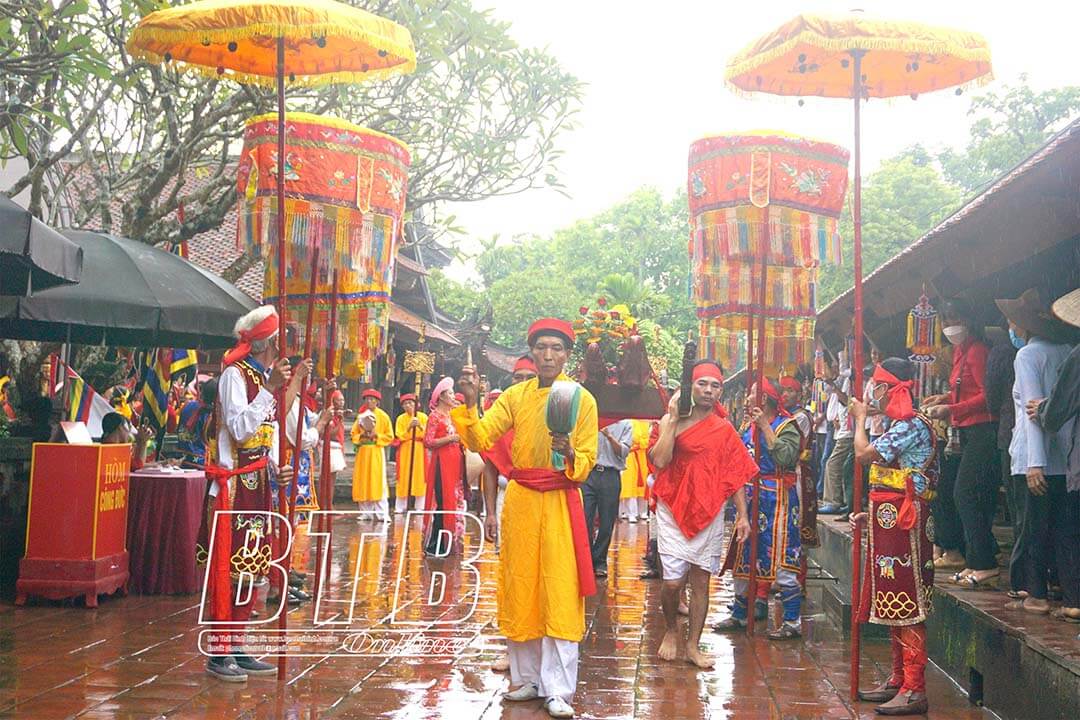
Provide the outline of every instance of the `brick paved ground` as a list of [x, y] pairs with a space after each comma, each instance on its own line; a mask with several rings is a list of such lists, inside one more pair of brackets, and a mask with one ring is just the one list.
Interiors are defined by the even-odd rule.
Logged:
[[[254, 678], [241, 685], [222, 684], [204, 675], [204, 658], [196, 652], [198, 596], [105, 598], [98, 609], [46, 603], [28, 607], [0, 606], [0, 718], [258, 718], [545, 718], [538, 702], [504, 706], [499, 698], [509, 679], [487, 669], [500, 644], [491, 622], [494, 614], [494, 556], [487, 550], [477, 564], [481, 585], [475, 613], [454, 629], [471, 644], [468, 657], [290, 657], [286, 682]], [[847, 702], [847, 647], [834, 630], [809, 608], [803, 642], [778, 643], [705, 633], [704, 644], [718, 658], [715, 670], [696, 673], [687, 663], [661, 663], [655, 656], [662, 632], [658, 583], [638, 580], [646, 537], [645, 525], [622, 523], [617, 527], [609, 578], [588, 605], [588, 632], [583, 644], [576, 708], [582, 718], [873, 717], [872, 708]], [[360, 564], [353, 628], [368, 626], [390, 616], [404, 525], [398, 518], [384, 536], [383, 525], [350, 520], [336, 523], [331, 592], [340, 611], [353, 590], [352, 577]], [[470, 573], [449, 562], [425, 562], [419, 555], [419, 539], [414, 532], [407, 541], [399, 619], [422, 622], [463, 616], [474, 598]], [[933, 718], [983, 718], [991, 715], [971, 706], [944, 674], [931, 668], [928, 679]], [[430, 584], [433, 571], [446, 572], [446, 601], [431, 608], [407, 589]], [[888, 646], [874, 642], [864, 651], [863, 672], [866, 683], [879, 680]], [[714, 582], [711, 621], [721, 617], [730, 598], [729, 582]], [[312, 627], [312, 608], [309, 603], [290, 613], [290, 628]], [[361, 531], [376, 534], [361, 549]]]

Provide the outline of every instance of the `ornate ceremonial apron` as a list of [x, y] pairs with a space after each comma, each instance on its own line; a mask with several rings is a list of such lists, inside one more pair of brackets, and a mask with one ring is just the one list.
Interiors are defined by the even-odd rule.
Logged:
[[[763, 443], [760, 448], [760, 457], [756, 458], [761, 474], [757, 527], [758, 534], [757, 553], [757, 579], [767, 581], [775, 579], [778, 569], [783, 568], [795, 573], [799, 572], [801, 553], [800, 526], [800, 506], [796, 484], [798, 476], [793, 472], [779, 472]], [[743, 545], [734, 565], [733, 576], [742, 579], [750, 577], [750, 542]], [[743, 433], [743, 441], [753, 457], [755, 452], [752, 425]], [[778, 417], [770, 424], [777, 436], [787, 424], [794, 422], [791, 418]], [[752, 484], [747, 484], [744, 489], [748, 510], [751, 506], [753, 490]]]
[[[934, 570], [932, 549], [933, 539], [933, 523], [930, 513], [930, 502], [934, 497], [937, 477], [936, 466], [936, 438], [929, 420], [916, 415], [928, 428], [932, 446], [928, 460], [922, 468], [900, 468], [898, 460], [890, 465], [874, 464], [870, 466], [870, 486], [868, 524], [868, 550], [864, 571], [865, 578], [860, 605], [860, 621], [891, 626], [905, 626], [923, 622], [930, 612]], [[927, 488], [920, 494], [916, 494], [912, 475], [916, 471], [927, 478]]]

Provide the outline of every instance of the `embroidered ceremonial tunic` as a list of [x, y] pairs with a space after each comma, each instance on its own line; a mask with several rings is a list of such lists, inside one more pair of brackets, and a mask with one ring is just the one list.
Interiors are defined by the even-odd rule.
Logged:
[[[584, 634], [584, 598], [581, 594], [566, 491], [535, 491], [512, 479], [507, 487], [502, 518], [502, 537], [499, 556], [501, 587], [498, 615], [499, 630], [510, 640], [524, 642], [545, 636], [579, 642]], [[554, 470], [550, 435], [546, 423], [546, 406], [550, 388], [541, 388], [537, 378], [508, 387], [481, 419], [475, 409], [460, 405], [450, 415], [465, 446], [475, 452], [486, 452], [508, 431], [514, 430], [511, 452], [513, 471], [539, 469]], [[575, 458], [565, 469], [565, 476], [575, 483], [585, 482], [596, 461], [598, 433], [596, 401], [590, 393], [582, 389], [577, 421], [569, 437]], [[563, 374], [558, 380], [570, 380]]]
[[[757, 526], [751, 523], [752, 530], [758, 531], [757, 554], [757, 579], [762, 580], [773, 580], [780, 567], [797, 573], [800, 569], [801, 543], [799, 527], [801, 518], [796, 475], [793, 470], [800, 450], [800, 434], [793, 418], [779, 416], [770, 423], [777, 439], [771, 452], [762, 440], [759, 444], [757, 462], [760, 472], [759, 501]], [[750, 543], [746, 542], [736, 559], [733, 574], [736, 578], [748, 578], [750, 567]], [[751, 454], [755, 455], [754, 428], [752, 423], [743, 433], [743, 442]], [[747, 509], [752, 507], [753, 484], [748, 482], [745, 487]]]
[[911, 419], [894, 421], [885, 433], [872, 444], [885, 463], [871, 463], [868, 523], [868, 547], [860, 612], [861, 621], [894, 626], [912, 625], [924, 621], [930, 612], [929, 588], [933, 585], [933, 524], [928, 505], [934, 496], [937, 476], [936, 438], [929, 420], [917, 415]]

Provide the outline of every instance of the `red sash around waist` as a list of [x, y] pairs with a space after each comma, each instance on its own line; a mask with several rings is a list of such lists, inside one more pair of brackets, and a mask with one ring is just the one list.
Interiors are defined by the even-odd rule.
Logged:
[[509, 478], [527, 489], [539, 492], [565, 491], [566, 495], [578, 576], [580, 596], [587, 597], [596, 593], [596, 586], [588, 533], [578, 484], [570, 480], [564, 473], [548, 468], [512, 468]]

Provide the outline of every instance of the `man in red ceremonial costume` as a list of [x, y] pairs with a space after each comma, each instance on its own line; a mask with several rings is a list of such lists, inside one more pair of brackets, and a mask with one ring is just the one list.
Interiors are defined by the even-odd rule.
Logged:
[[[512, 469], [511, 450], [514, 433], [512, 429], [498, 439], [491, 449], [481, 454], [484, 464], [481, 486], [486, 518], [493, 515], [496, 519], [494, 527], [488, 525], [485, 534], [488, 541], [495, 543], [497, 549], [501, 532], [501, 521], [506, 489]], [[537, 377], [537, 368], [531, 357], [523, 356], [517, 359], [513, 368], [511, 387]], [[492, 663], [492, 670], [502, 673], [510, 669], [509, 656], [501, 656]], [[485, 408], [485, 413], [497, 399], [496, 391], [488, 395], [489, 404]]]
[[740, 541], [750, 536], [745, 495], [737, 491], [757, 473], [757, 467], [719, 403], [723, 384], [722, 369], [712, 360], [701, 360], [693, 367], [692, 414], [683, 420], [678, 415], [678, 391], [672, 397], [666, 414], [654, 432], [649, 457], [657, 471], [653, 491], [656, 501], [659, 552], [663, 573], [662, 606], [667, 630], [658, 652], [662, 660], [675, 660], [680, 639], [677, 623], [681, 590], [688, 578], [690, 593], [687, 660], [704, 670], [713, 666], [713, 659], [700, 651], [699, 642], [708, 610], [710, 576], [719, 570], [723, 546], [724, 529], [723, 508], [729, 497], [733, 497], [737, 514], [735, 534]]
[[[571, 381], [563, 372], [575, 338], [571, 324], [557, 319], [542, 319], [530, 326], [527, 339], [539, 376], [506, 389], [481, 420], [477, 413], [478, 378], [475, 368], [467, 365], [458, 386], [466, 400], [450, 414], [464, 445], [475, 452], [489, 451], [500, 437], [512, 430], [510, 481], [506, 491], [499, 562], [498, 625], [508, 640], [512, 690], [504, 696], [510, 701], [524, 701], [545, 697], [544, 706], [551, 717], [573, 717], [571, 703], [577, 684], [578, 646], [585, 632], [584, 598], [596, 592], [580, 487], [596, 463], [598, 431], [596, 400], [586, 390], [578, 387], [576, 420], [569, 434], [553, 434], [546, 425], [546, 409], [554, 381]], [[495, 533], [498, 520], [490, 513], [485, 520], [485, 532], [489, 537]]]
[[[208, 502], [207, 532], [214, 527], [213, 511], [244, 510], [251, 514], [231, 516], [231, 523], [218, 521], [213, 543], [211, 565], [208, 572], [206, 594], [209, 618], [214, 621], [248, 621], [251, 615], [255, 592], [247, 593], [247, 600], [238, 605], [236, 584], [243, 573], [264, 582], [273, 552], [269, 512], [271, 508], [269, 474], [274, 431], [275, 393], [289, 384], [292, 374], [287, 360], [277, 358], [279, 321], [273, 306], [261, 306], [238, 319], [234, 330], [239, 342], [223, 357], [224, 370], [218, 382], [217, 406], [207, 454]], [[224, 681], [243, 682], [250, 675], [276, 675], [277, 667], [240, 653], [210, 657], [206, 672]], [[291, 466], [278, 469], [278, 483], [291, 481]], [[222, 627], [226, 635], [232, 630], [233, 645], [243, 637], [232, 625]]]
[[934, 578], [932, 551], [933, 534], [929, 505], [934, 496], [938, 472], [935, 434], [929, 420], [913, 410], [911, 391], [915, 370], [911, 361], [890, 357], [877, 365], [872, 377], [871, 405], [892, 421], [885, 433], [870, 443], [866, 428], [868, 405], [853, 399], [851, 413], [855, 422], [854, 450], [859, 463], [870, 466], [869, 513], [858, 513], [851, 522], [857, 530], [859, 521], [868, 520], [868, 545], [859, 610], [859, 621], [889, 626], [892, 649], [892, 674], [880, 687], [858, 693], [861, 700], [880, 703], [874, 710], [882, 715], [911, 715], [928, 713], [924, 674], [927, 662], [925, 621], [930, 611], [930, 594]]

